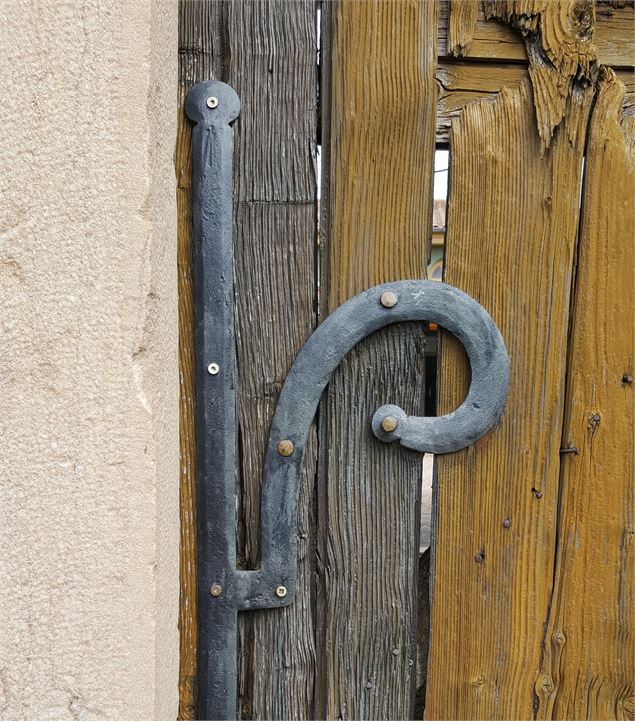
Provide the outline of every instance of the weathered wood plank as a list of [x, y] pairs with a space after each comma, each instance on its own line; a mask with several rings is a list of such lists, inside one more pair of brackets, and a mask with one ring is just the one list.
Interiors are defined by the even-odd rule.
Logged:
[[179, 5], [179, 75], [178, 124], [175, 160], [178, 223], [177, 258], [179, 307], [180, 442], [180, 592], [179, 625], [180, 632], [179, 719], [196, 719], [197, 636], [198, 632], [196, 582], [196, 511], [195, 507], [196, 457], [193, 306], [192, 283], [191, 192], [191, 126], [183, 111], [184, 98], [192, 85], [201, 80], [221, 76], [225, 48], [222, 41], [223, 5], [213, 0], [181, 1]]
[[[430, 655], [426, 718], [521, 719], [534, 718], [535, 689], [542, 652], [540, 631], [547, 617], [553, 575], [560, 462], [559, 449], [563, 418], [568, 310], [578, 223], [578, 204], [585, 130], [594, 90], [583, 83], [575, 85], [566, 115], [554, 135], [550, 148], [544, 149], [537, 128], [532, 89], [526, 80], [516, 89], [503, 89], [492, 103], [479, 101], [467, 105], [450, 130], [452, 177], [446, 241], [445, 279], [470, 293], [490, 311], [507, 344], [511, 361], [510, 395], [499, 429], [488, 439], [459, 453], [438, 457]], [[462, 402], [470, 374], [463, 353], [447, 335], [443, 345], [439, 412], [447, 412]]]
[[635, 556], [633, 552], [635, 497], [634, 406], [633, 389], [635, 334], [635, 209], [635, 117], [621, 116], [624, 88], [611, 71], [603, 71], [589, 132], [582, 203], [582, 216], [567, 378], [566, 419], [561, 446], [579, 450], [562, 456], [556, 568], [548, 623], [544, 637], [541, 673], [536, 686], [539, 703], [536, 718], [571, 719], [629, 719], [635, 717]]
[[[239, 427], [238, 524], [239, 557], [244, 566], [258, 563], [260, 484], [264, 447], [277, 396], [292, 360], [314, 326], [315, 284], [316, 187], [314, 153], [316, 142], [316, 42], [314, 3], [188, 1], [180, 4], [180, 106], [189, 87], [201, 79], [216, 77], [231, 83], [241, 97], [242, 111], [235, 127], [235, 267], [237, 306], [237, 411]], [[310, 604], [311, 555], [308, 551], [312, 525], [309, 520], [312, 501], [313, 470], [303, 474], [299, 512], [299, 559], [298, 599], [290, 609], [241, 615], [241, 651], [238, 664], [240, 713], [255, 718], [307, 718], [313, 698], [314, 644]], [[179, 265], [180, 297], [182, 501], [180, 718], [195, 718], [196, 638], [194, 464], [195, 431], [193, 423], [194, 388], [191, 280], [190, 127], [181, 113], [176, 159], [179, 188]], [[308, 469], [315, 467], [316, 444], [314, 438], [307, 449]]]
[[[487, 19], [480, 0], [458, 0], [459, 11], [463, 16], [468, 11], [460, 6], [464, 4], [478, 5], [478, 14], [472, 33], [462, 29], [460, 41], [461, 49], [460, 55], [466, 59], [508, 62], [527, 62], [527, 53], [522, 37], [505, 24], [497, 21]], [[630, 1], [622, 4], [596, 3], [596, 28], [594, 43], [600, 63], [618, 68], [631, 67], [635, 65], [635, 38], [633, 32], [635, 20], [635, 8]], [[453, 54], [452, 40], [449, 36], [451, 7], [449, 0], [442, 0], [439, 18], [439, 58], [450, 58]]]
[[[235, 190], [236, 217], [235, 250], [237, 365], [237, 405], [239, 447], [237, 471], [239, 562], [253, 568], [258, 562], [261, 477], [268, 431], [280, 390], [293, 360], [315, 326], [316, 181], [315, 170], [317, 115], [316, 19], [314, 2], [239, 0], [228, 5], [227, 32], [229, 51], [227, 78], [241, 98], [241, 115], [236, 125]], [[315, 545], [312, 515], [316, 444], [313, 436], [307, 447], [298, 508], [298, 579], [296, 600], [289, 608], [240, 614], [239, 689], [239, 717], [294, 719], [310, 718], [313, 701], [315, 647], [311, 601]]]
[[[418, 324], [378, 332], [351, 352], [334, 375], [320, 412], [321, 447], [319, 481], [320, 536], [318, 550], [318, 618], [320, 651], [315, 718], [340, 719], [369, 718], [411, 718], [415, 685], [419, 502], [421, 459], [399, 448], [382, 446], [373, 438], [369, 421], [377, 405], [390, 400], [417, 414], [424, 412], [423, 333]], [[323, 165], [321, 309], [324, 315], [352, 296], [381, 281], [424, 276], [431, 229], [431, 188], [434, 146], [436, 2], [400, 1], [384, 3], [348, 0], [323, 6]]]

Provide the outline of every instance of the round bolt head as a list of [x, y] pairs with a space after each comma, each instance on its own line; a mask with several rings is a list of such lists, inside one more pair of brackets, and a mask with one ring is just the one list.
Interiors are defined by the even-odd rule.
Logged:
[[221, 595], [222, 591], [222, 589], [220, 585], [215, 583], [211, 586], [210, 591], [212, 596], [217, 597]]
[[398, 425], [398, 421], [395, 417], [391, 416], [386, 416], [381, 422], [381, 426], [384, 431], [388, 433], [395, 431]]
[[391, 308], [395, 306], [398, 301], [398, 297], [394, 292], [390, 291], [385, 291], [380, 297], [380, 302], [383, 306], [387, 308]]
[[218, 364], [216, 363], [210, 363], [207, 368], [209, 374], [211, 375], [215, 375], [219, 373], [220, 368]]
[[215, 96], [210, 96], [209, 98], [208, 96], [206, 103], [209, 108], [213, 109], [217, 107], [218, 105], [218, 100]]
[[284, 598], [287, 594], [287, 588], [283, 585], [281, 585], [276, 588], [276, 595], [280, 598]]
[[280, 441], [277, 446], [277, 450], [280, 455], [284, 457], [288, 457], [292, 455], [294, 451], [294, 445], [292, 441], [286, 439]]

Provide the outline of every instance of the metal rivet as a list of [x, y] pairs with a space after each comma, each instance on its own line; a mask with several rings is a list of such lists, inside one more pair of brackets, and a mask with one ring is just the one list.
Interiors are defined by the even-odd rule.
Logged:
[[503, 527], [506, 528], [510, 528], [511, 526], [511, 520], [507, 518], [503, 520]]
[[388, 433], [393, 432], [397, 428], [398, 424], [397, 419], [392, 416], [386, 416], [381, 422], [381, 426], [384, 431]]
[[395, 293], [390, 291], [386, 291], [380, 296], [380, 301], [383, 306], [387, 308], [391, 308], [395, 306], [398, 302], [398, 298]]
[[207, 369], [209, 374], [211, 375], [215, 375], [219, 373], [220, 368], [218, 364], [216, 363], [210, 363]]
[[213, 109], [217, 107], [218, 105], [218, 100], [215, 96], [210, 96], [209, 98], [208, 96], [206, 103], [209, 108]]
[[294, 451], [294, 444], [290, 440], [286, 439], [280, 441], [277, 446], [277, 450], [280, 455], [284, 457], [288, 457], [292, 455]]
[[629, 384], [633, 383], [633, 376], [629, 373], [625, 373], [622, 377], [622, 384]]
[[210, 591], [212, 596], [216, 597], [220, 596], [222, 592], [222, 587], [218, 584], [213, 584], [211, 587]]
[[285, 586], [281, 585], [276, 588], [276, 595], [281, 598], [285, 597], [287, 594], [287, 589]]

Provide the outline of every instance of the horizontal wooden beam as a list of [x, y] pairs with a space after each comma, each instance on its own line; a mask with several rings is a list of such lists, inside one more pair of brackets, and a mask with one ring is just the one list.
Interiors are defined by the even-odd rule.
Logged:
[[[595, 44], [600, 63], [615, 68], [626, 68], [635, 66], [635, 35], [632, 30], [635, 25], [635, 7], [632, 2], [619, 7], [606, 3], [596, 3], [596, 12]], [[471, 40], [463, 52], [463, 58], [472, 60], [527, 63], [527, 56], [523, 39], [509, 27], [502, 23], [494, 20], [486, 20], [480, 1], [478, 15]], [[439, 60], [452, 58], [448, 36], [450, 9], [450, 2], [443, 1], [440, 5], [438, 36], [438, 52]]]
[[[504, 87], [515, 88], [525, 79], [529, 77], [527, 66], [513, 63], [502, 63], [495, 66], [489, 63], [447, 59], [439, 61], [436, 72], [437, 86], [437, 119], [436, 138], [437, 144], [447, 144], [450, 125], [453, 118], [458, 118], [467, 104], [480, 99], [489, 99], [493, 101]], [[628, 70], [619, 70], [615, 74], [626, 86], [625, 109], [635, 108], [635, 73]]]

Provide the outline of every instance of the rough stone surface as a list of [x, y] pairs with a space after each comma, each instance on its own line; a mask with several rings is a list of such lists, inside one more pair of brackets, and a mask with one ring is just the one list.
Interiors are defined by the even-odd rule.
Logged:
[[0, 309], [0, 717], [3, 721], [83, 719], [168, 719], [176, 717], [178, 645], [178, 403], [175, 197], [173, 159], [176, 114], [177, 10], [175, 0], [77, 0], [3, 3], [0, 15]]

